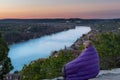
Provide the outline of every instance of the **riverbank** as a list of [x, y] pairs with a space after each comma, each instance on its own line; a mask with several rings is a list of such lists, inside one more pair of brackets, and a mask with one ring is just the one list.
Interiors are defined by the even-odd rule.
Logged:
[[[89, 39], [93, 41], [96, 48], [99, 54], [100, 60], [100, 69], [103, 70], [108, 70], [114, 68], [120, 67], [120, 55], [119, 51], [120, 47], [119, 42], [120, 44], [120, 35], [112, 32], [108, 32], [102, 33], [96, 30], [93, 30], [88, 33], [89, 34], [84, 34], [82, 37], [78, 38], [78, 40], [70, 47], [66, 47], [63, 49], [59, 51], [55, 51], [50, 57], [45, 59], [40, 59], [33, 62], [35, 63], [32, 63], [24, 67], [24, 69], [22, 71], [23, 75], [27, 77], [22, 79], [23, 80], [29, 79], [29, 75], [31, 75], [31, 79], [39, 79], [50, 78], [47, 80], [50, 80], [58, 76], [60, 76], [62, 75], [61, 70], [64, 64], [65, 64], [74, 59], [79, 55], [80, 55], [81, 52], [84, 48], [83, 43], [84, 41]], [[36, 74], [36, 76], [31, 74], [34, 73]], [[36, 72], [36, 69], [40, 71], [38, 72]], [[40, 67], [37, 67], [35, 66], [39, 66]], [[40, 66], [41, 64], [43, 66]]]
[[[25, 63], [27, 65], [32, 61], [41, 58], [48, 58], [51, 54], [52, 52], [56, 50], [57, 51], [62, 50], [60, 49], [64, 49], [65, 46], [69, 47], [81, 36], [83, 35], [81, 34], [85, 34], [87, 33], [91, 30], [90, 27], [82, 26], [76, 26], [76, 28], [75, 29], [71, 29], [66, 31], [64, 31], [54, 34], [47, 36], [43, 36], [45, 37], [30, 40], [22, 43], [23, 42], [16, 44], [14, 44], [10, 46], [9, 56], [11, 59], [12, 63], [14, 67], [14, 70], [13, 71], [17, 70], [21, 70]], [[19, 60], [21, 61], [18, 61]]]
[[1, 32], [3, 37], [9, 45], [21, 42], [29, 41], [27, 40], [39, 38], [44, 36], [54, 34], [59, 32], [66, 31], [70, 29], [74, 29], [75, 27], [75, 25], [70, 23], [56, 23], [53, 22], [49, 23], [1, 23], [0, 26], [0, 32]]
[[100, 30], [98, 31], [103, 32], [112, 31], [117, 33], [120, 28], [120, 19], [81, 19], [77, 18], [77, 19], [72, 18], [70, 19], [8, 19], [0, 20], [0, 31], [3, 35], [3, 36], [7, 42], [9, 44], [10, 44], [26, 41], [32, 39], [38, 38], [43, 36], [52, 34], [66, 30], [75, 28], [76, 24], [78, 26], [90, 26], [92, 30]]
[[[113, 68], [117, 66], [118, 67], [120, 64], [119, 64], [119, 55], [116, 54], [120, 52], [118, 52], [118, 48], [115, 47], [117, 45], [119, 46], [118, 43], [115, 43], [116, 42], [120, 41], [120, 40], [116, 40], [116, 38], [115, 39], [113, 37], [116, 37], [116, 35], [113, 35], [113, 33], [115, 32], [116, 33], [116, 32], [119, 32], [119, 28], [118, 27], [119, 25], [117, 25], [117, 28], [116, 25], [115, 26], [113, 26], [112, 27], [110, 26], [110, 27], [108, 27], [109, 26], [109, 24], [111, 21], [107, 23], [106, 22], [102, 21], [102, 23], [98, 22], [101, 25], [98, 25], [97, 22], [96, 23], [95, 22], [91, 23], [91, 25], [94, 24], [94, 27], [91, 27], [92, 28], [92, 31], [87, 34], [85, 34], [76, 41], [75, 44], [72, 45], [71, 47], [65, 47], [66, 48], [59, 51], [55, 51], [55, 53], [57, 53], [57, 55], [56, 54], [51, 56], [49, 58], [46, 58], [46, 59], [38, 59], [38, 60], [32, 62], [29, 65], [26, 65], [24, 66], [23, 73], [24, 76], [26, 76], [26, 79], [28, 79], [30, 78], [33, 79], [33, 80], [36, 79], [37, 80], [37, 79], [43, 79], [43, 78], [54, 78], [54, 77], [59, 76], [61, 75], [61, 69], [63, 65], [70, 61], [79, 55], [81, 52], [83, 48], [82, 45], [83, 42], [84, 42], [85, 40], [87, 40], [87, 39], [92, 39], [94, 41], [94, 40], [99, 40], [97, 41], [99, 43], [99, 41], [102, 41], [102, 42], [100, 42], [100, 44], [95, 44], [96, 47], [98, 47], [101, 58], [100, 60], [102, 60], [102, 62], [100, 62], [102, 66], [101, 66], [102, 67], [101, 69], [110, 69], [110, 68]], [[98, 36], [101, 36], [101, 35], [98, 35], [102, 33], [107, 32], [107, 34], [102, 35], [103, 39], [99, 39]], [[107, 55], [105, 56], [105, 53], [110, 53], [110, 55]], [[112, 23], [112, 25], [116, 23], [119, 24], [120, 22], [117, 22], [117, 21], [115, 23]], [[99, 48], [99, 46], [98, 45], [101, 45], [102, 46], [102, 48]], [[108, 32], [113, 32], [112, 34], [110, 33], [108, 34]], [[106, 23], [105, 26], [103, 26], [104, 23]], [[110, 41], [106, 39], [110, 38]], [[113, 44], [109, 44], [111, 41]], [[112, 45], [112, 46], [114, 46], [113, 48], [111, 47], [110, 46]], [[108, 49], [111, 49], [111, 51], [108, 50]], [[46, 51], [47, 49], [43, 50]], [[105, 27], [104, 30], [103, 27]], [[101, 52], [101, 51], [104, 51], [104, 52]], [[107, 28], [105, 26], [107, 26]], [[113, 27], [115, 27], [114, 29]], [[113, 36], [112, 38], [111, 36]], [[68, 39], [66, 39], [67, 41]], [[114, 43], [116, 44], [114, 45]], [[106, 45], [108, 46], [106, 47]], [[71, 53], [73, 54], [71, 55]], [[70, 57], [69, 59], [68, 57]], [[101, 50], [104, 49], [104, 50]], [[70, 55], [69, 55], [70, 52]], [[114, 53], [115, 53], [115, 56]], [[112, 56], [109, 56], [112, 55]], [[103, 30], [101, 31], [101, 30]], [[106, 42], [104, 43], [104, 42]], [[114, 50], [114, 49], [116, 49]], [[115, 51], [115, 50], [117, 50]], [[61, 55], [63, 55], [61, 56]], [[64, 59], [63, 58], [64, 57]], [[26, 58], [26, 59], [28, 59]], [[106, 65], [108, 65], [106, 66]], [[102, 26], [102, 27], [101, 26]], [[95, 28], [94, 28], [95, 27]], [[119, 39], [119, 38], [118, 38]], [[114, 41], [113, 40], [114, 40]], [[103, 43], [102, 43], [103, 42]], [[107, 44], [106, 44], [107, 43]], [[102, 44], [102, 45], [101, 44]], [[109, 48], [108, 48], [109, 47]], [[117, 53], [116, 52], [117, 52]], [[114, 57], [113, 57], [114, 56]], [[117, 59], [117, 60], [116, 60]], [[103, 64], [102, 64], [103, 63]], [[51, 67], [52, 66], [52, 67]], [[36, 71], [37, 70], [37, 71]], [[39, 72], [38, 72], [39, 71]], [[34, 74], [34, 75], [33, 75]], [[24, 80], [24, 79], [23, 80]]]
[[[118, 63], [119, 63], [118, 61], [119, 61], [120, 59], [118, 58], [119, 56], [117, 56], [117, 54], [119, 55], [119, 49], [116, 48], [109, 48], [110, 47], [109, 44], [113, 46], [117, 46], [118, 44], [114, 45], [114, 43], [116, 43], [117, 42], [120, 41], [118, 40], [118, 41], [111, 41], [111, 40], [115, 40], [115, 38], [118, 39], [119, 37], [116, 38], [116, 36], [119, 36], [119, 34], [116, 35], [115, 36], [116, 32], [115, 33], [109, 33], [108, 31], [107, 33], [101, 33], [102, 32], [96, 31], [96, 30], [93, 30], [88, 33], [88, 34], [85, 34], [80, 39], [76, 40], [76, 42], [71, 46], [73, 48], [73, 51], [72, 52], [73, 52], [73, 54], [79, 55], [81, 49], [80, 46], [82, 46], [83, 41], [90, 39], [90, 40], [99, 40], [100, 38], [100, 36], [103, 37], [103, 39], [105, 43], [106, 41], [109, 41], [107, 40], [108, 38], [109, 37], [110, 40], [113, 44], [110, 44], [110, 42], [109, 42], [106, 44], [104, 43], [104, 44], [102, 43], [102, 46], [106, 46], [107, 44], [108, 48], [102, 47], [101, 49], [103, 48], [103, 49], [105, 49], [105, 53], [104, 54], [101, 54], [102, 52], [99, 52], [100, 54], [99, 55], [100, 55], [100, 65], [101, 65], [101, 69], [110, 69], [111, 68], [111, 70], [100, 70], [100, 72], [96, 78], [93, 79], [90, 79], [90, 80], [120, 80], [120, 68], [115, 68], [115, 65], [116, 67], [119, 67], [119, 64]], [[58, 78], [55, 78], [51, 80], [58, 80], [59, 79], [59, 80], [63, 80], [63, 77], [58, 77]], [[108, 52], [108, 48], [110, 49], [112, 49], [111, 53], [110, 52]], [[76, 51], [78, 50], [79, 52], [78, 54], [74, 53]], [[114, 51], [117, 51], [117, 54], [114, 54], [115, 52]], [[105, 53], [108, 54], [105, 58]], [[111, 54], [112, 56], [108, 55]], [[117, 60], [113, 59], [116, 58]], [[114, 39], [112, 38], [114, 36]], [[103, 51], [103, 50], [100, 50], [100, 51]], [[100, 41], [102, 41], [101, 39]], [[97, 44], [98, 46], [99, 44]], [[114, 66], [112, 66], [113, 64]], [[114, 70], [113, 68], [115, 68]], [[102, 36], [102, 35], [104, 35]], [[110, 37], [110, 36], [112, 36]], [[96, 45], [96, 43], [95, 44]], [[114, 56], [114, 58], [113, 57]], [[108, 57], [110, 57], [108, 58]], [[111, 31], [112, 32], [112, 31]], [[103, 36], [104, 36], [104, 37]], [[101, 44], [101, 43], [100, 43]], [[80, 49], [80, 50], [79, 50]], [[99, 49], [98, 49], [99, 50]], [[112, 53], [112, 54], [111, 54]], [[109, 61], [109, 62], [108, 62]], [[110, 66], [111, 65], [111, 66]], [[48, 80], [49, 80], [49, 79]]]

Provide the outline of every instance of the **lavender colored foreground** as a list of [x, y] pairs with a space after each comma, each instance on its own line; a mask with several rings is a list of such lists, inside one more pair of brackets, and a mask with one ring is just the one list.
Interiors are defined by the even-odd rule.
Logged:
[[87, 80], [93, 78], [97, 76], [99, 72], [99, 59], [98, 54], [96, 50], [93, 46], [90, 46], [90, 47], [84, 50], [79, 57], [74, 60], [70, 62], [65, 65], [65, 70], [66, 80]]

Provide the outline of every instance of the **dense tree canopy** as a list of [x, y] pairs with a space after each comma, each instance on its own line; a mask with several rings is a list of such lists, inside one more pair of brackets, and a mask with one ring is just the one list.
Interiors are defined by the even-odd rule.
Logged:
[[2, 33], [4, 38], [7, 42], [8, 43], [10, 44], [19, 42], [24, 41], [31, 39], [38, 38], [43, 36], [52, 34], [66, 30], [74, 28], [74, 26], [70, 24], [62, 23], [56, 23], [52, 22], [54, 23], [1, 23], [0, 26], [0, 30]]
[[106, 33], [102, 33], [97, 35], [97, 39], [92, 41], [94, 42], [94, 43], [99, 53], [100, 57], [101, 70], [102, 69], [109, 69], [113, 68], [120, 67], [120, 34], [117, 34], [110, 32]]
[[22, 71], [23, 78], [21, 79], [24, 80], [31, 80], [29, 79], [34, 80], [36, 80], [48, 78], [50, 79], [51, 78], [62, 76], [62, 71], [61, 73], [63, 65], [70, 61], [70, 60], [74, 59], [74, 57], [70, 51], [67, 53], [63, 52], [65, 51], [60, 51], [59, 56], [57, 57], [50, 57], [46, 59], [40, 59], [30, 63], [27, 67], [27, 65], [25, 65]]
[[14, 66], [12, 66], [10, 58], [8, 56], [8, 50], [9, 52], [8, 46], [4, 40], [1, 36], [1, 33], [0, 36], [0, 80], [2, 80], [3, 76], [4, 75], [10, 72], [11, 69], [12, 71], [13, 67]]

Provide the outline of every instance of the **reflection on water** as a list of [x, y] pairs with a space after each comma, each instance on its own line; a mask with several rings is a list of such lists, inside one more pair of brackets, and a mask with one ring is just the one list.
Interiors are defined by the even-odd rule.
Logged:
[[9, 57], [11, 58], [13, 66], [14, 66], [14, 70], [21, 70], [24, 64], [29, 64], [30, 62], [39, 58], [44, 58], [48, 57], [51, 53], [52, 51], [57, 50], [63, 49], [65, 46], [70, 47], [77, 39], [78, 38], [83, 34], [87, 33], [91, 30], [90, 27], [86, 27], [82, 26], [81, 27], [77, 27], [74, 29], [69, 29], [71, 30], [61, 32], [47, 36], [41, 37], [42, 38], [33, 39], [25, 42], [17, 43], [19, 44], [14, 44], [10, 46]]

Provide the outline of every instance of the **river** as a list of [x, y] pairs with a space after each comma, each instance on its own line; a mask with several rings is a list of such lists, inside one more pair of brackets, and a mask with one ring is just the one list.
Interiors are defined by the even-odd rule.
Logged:
[[34, 39], [32, 39], [28, 41], [17, 43], [9, 46], [10, 49], [8, 57], [9, 56], [11, 59], [12, 63], [14, 67], [14, 70], [11, 72], [18, 70], [18, 71], [21, 70], [24, 65], [24, 64], [28, 64], [32, 61], [40, 58], [45, 58], [49, 57], [52, 51], [63, 49], [65, 46], [70, 47], [78, 38], [82, 36], [82, 34], [86, 34], [87, 33], [91, 30], [90, 27], [82, 26], [76, 26], [76, 28], [75, 29], [71, 29], [66, 31], [59, 32], [55, 34], [47, 35], [49, 36], [44, 36], [40, 38]]

